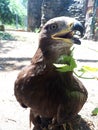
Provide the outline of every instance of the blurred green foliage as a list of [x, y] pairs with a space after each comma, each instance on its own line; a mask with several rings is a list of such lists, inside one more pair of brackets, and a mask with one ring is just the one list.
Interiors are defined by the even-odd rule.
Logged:
[[12, 35], [9, 33], [2, 31], [0, 31], [0, 40], [16, 40], [16, 38]]
[[37, 27], [34, 31], [35, 33], [39, 33], [40, 31], [39, 27], [38, 29]]
[[95, 108], [92, 112], [92, 116], [94, 116], [98, 115], [98, 108]]
[[18, 18], [18, 22], [21, 26], [23, 23], [24, 18], [26, 15], [26, 9], [21, 3], [16, 0], [0, 0], [0, 21], [4, 24], [15, 24], [16, 20], [16, 15]]

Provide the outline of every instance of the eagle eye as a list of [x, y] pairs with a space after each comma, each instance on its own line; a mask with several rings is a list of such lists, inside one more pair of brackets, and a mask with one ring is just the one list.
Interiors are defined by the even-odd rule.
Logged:
[[50, 30], [56, 30], [58, 27], [58, 25], [56, 24], [51, 24], [50, 26]]

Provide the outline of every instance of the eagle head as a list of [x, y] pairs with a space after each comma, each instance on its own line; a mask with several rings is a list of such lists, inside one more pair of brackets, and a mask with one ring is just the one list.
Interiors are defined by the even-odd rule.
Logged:
[[[64, 55], [69, 55], [70, 53], [70, 49], [73, 44], [81, 44], [81, 41], [78, 39], [83, 36], [83, 30], [84, 32], [82, 24], [77, 20], [73, 18], [62, 16], [63, 17], [58, 17], [51, 19], [42, 27], [39, 38], [39, 46], [41, 49], [45, 58], [47, 58], [47, 60], [51, 59], [52, 62], [55, 62], [61, 55], [66, 54]], [[77, 30], [80, 37], [78, 38], [76, 37], [76, 33], [75, 33]]]

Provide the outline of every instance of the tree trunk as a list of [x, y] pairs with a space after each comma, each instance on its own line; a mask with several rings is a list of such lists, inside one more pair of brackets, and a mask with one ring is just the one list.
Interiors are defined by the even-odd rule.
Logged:
[[33, 31], [37, 28], [38, 28], [48, 21], [50, 19], [54, 17], [63, 16], [67, 16], [74, 17], [83, 22], [84, 22], [85, 17], [86, 1], [84, 0], [69, 0], [71, 1], [65, 0], [28, 0], [28, 30], [31, 31], [29, 30]]
[[41, 23], [41, 5], [43, 0], [28, 0], [28, 31], [34, 31], [37, 27], [38, 29]]

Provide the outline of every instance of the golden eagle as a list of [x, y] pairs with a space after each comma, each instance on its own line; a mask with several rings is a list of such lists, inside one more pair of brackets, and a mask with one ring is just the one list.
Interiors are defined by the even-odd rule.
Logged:
[[63, 129], [65, 125], [63, 124], [69, 123], [73, 120], [78, 113], [80, 111], [87, 99], [87, 91], [81, 81], [78, 79], [73, 75], [73, 71], [65, 72], [66, 73], [57, 71], [57, 68], [52, 64], [54, 63], [58, 63], [58, 60], [61, 55], [70, 55], [71, 52], [70, 49], [73, 44], [79, 44], [81, 43], [79, 39], [74, 36], [74, 31], [79, 31], [81, 36], [83, 35], [83, 28], [82, 24], [78, 21], [72, 18], [61, 16], [63, 17], [57, 17], [50, 20], [42, 27], [39, 37], [39, 45], [37, 50], [30, 64], [21, 70], [15, 82], [15, 86], [14, 90], [17, 101], [21, 104], [22, 107], [29, 107], [30, 109], [30, 120], [34, 125], [34, 130], [40, 130], [44, 128], [49, 129], [53, 129], [61, 127]]

